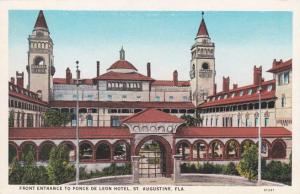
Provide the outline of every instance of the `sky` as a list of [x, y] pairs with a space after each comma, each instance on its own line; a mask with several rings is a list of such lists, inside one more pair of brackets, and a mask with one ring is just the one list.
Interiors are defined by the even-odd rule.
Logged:
[[[99, 60], [101, 64], [101, 73], [104, 73], [109, 66], [119, 59], [119, 50], [123, 46], [126, 53], [126, 60], [130, 61], [142, 74], [146, 75], [146, 62], [151, 62], [152, 77], [156, 79], [171, 80], [174, 69], [178, 71], [180, 80], [189, 80], [190, 61], [191, 57], [190, 49], [194, 42], [201, 19], [201, 11], [189, 11], [183, 12], [169, 11], [63, 11], [45, 10], [44, 13], [54, 45], [54, 63], [56, 70], [54, 77], [65, 77], [65, 68], [70, 67], [75, 76], [75, 61], [78, 60], [82, 78], [92, 78], [96, 76], [96, 61]], [[204, 13], [204, 17], [211, 40], [215, 43], [216, 80], [218, 91], [221, 90], [223, 76], [230, 76], [231, 85], [236, 82], [241, 86], [251, 84], [253, 79], [253, 65], [262, 66], [264, 79], [272, 79], [272, 74], [265, 71], [272, 67], [273, 58], [287, 60], [292, 58], [292, 12], [249, 12], [209, 11]], [[25, 84], [27, 81], [26, 64], [27, 66], [28, 36], [32, 32], [39, 10], [10, 10], [9, 15], [9, 76], [15, 76], [15, 71], [25, 71]]]

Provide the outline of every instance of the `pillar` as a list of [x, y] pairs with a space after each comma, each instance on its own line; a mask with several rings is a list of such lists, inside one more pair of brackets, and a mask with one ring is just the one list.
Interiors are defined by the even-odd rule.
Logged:
[[132, 177], [133, 184], [138, 184], [139, 182], [139, 164], [140, 156], [131, 156], [132, 168], [132, 173], [133, 179]]
[[180, 155], [173, 155], [174, 160], [174, 164], [173, 177], [173, 181], [176, 182], [174, 183], [179, 182], [181, 175], [181, 171], [180, 167], [182, 156]]

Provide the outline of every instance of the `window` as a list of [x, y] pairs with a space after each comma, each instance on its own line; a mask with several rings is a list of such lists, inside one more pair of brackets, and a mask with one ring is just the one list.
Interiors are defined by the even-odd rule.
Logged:
[[243, 96], [243, 91], [240, 91], [239, 96]]
[[215, 121], [215, 126], [218, 126], [218, 118], [216, 118]]
[[265, 124], [264, 126], [266, 127], [269, 126], [269, 118], [266, 117], [264, 121], [264, 125]]
[[141, 96], [138, 96], [136, 97], [138, 102], [139, 101], [141, 100]]
[[224, 97], [224, 99], [227, 99], [227, 94], [225, 94]]
[[248, 95], [251, 95], [252, 93], [252, 89], [249, 89], [248, 91]]
[[255, 127], [259, 126], [258, 125], [258, 118], [256, 116], [255, 121]]
[[169, 101], [173, 101], [174, 99], [174, 97], [173, 96], [169, 96]]
[[286, 103], [286, 99], [285, 95], [282, 95], [281, 102], [281, 107], [285, 107]]
[[77, 95], [75, 94], [73, 94], [73, 100], [77, 100]]
[[284, 77], [283, 80], [284, 80], [284, 84], [288, 84], [289, 82], [289, 72], [285, 72], [283, 76]]
[[231, 97], [234, 97], [235, 95], [235, 93], [233, 93], [232, 92]]
[[207, 63], [203, 63], [202, 66], [203, 71], [204, 70], [208, 70], [209, 69], [209, 65]]
[[272, 85], [268, 85], [267, 87], [267, 91], [270, 92], [272, 89]]
[[183, 101], [188, 101], [188, 97], [187, 96], [183, 96]]
[[89, 94], [90, 95], [87, 95], [88, 100], [93, 100], [93, 95]]
[[160, 97], [158, 96], [156, 96], [155, 99], [155, 101], [160, 101]]
[[237, 121], [237, 127], [241, 126], [240, 125], [240, 118], [238, 118]]
[[117, 127], [121, 125], [121, 122], [119, 116], [111, 116], [111, 126], [113, 127]]
[[90, 115], [89, 115], [86, 117], [87, 121], [87, 126], [93, 126], [93, 117]]
[[247, 128], [248, 126], [248, 118], [246, 118], [246, 124], [245, 122]]
[[283, 72], [285, 73], [280, 73], [278, 76], [278, 84], [280, 85], [284, 85], [289, 83], [289, 72]]
[[107, 99], [108, 101], [112, 101], [112, 95], [107, 95]]
[[126, 100], [127, 99], [127, 95], [122, 95], [122, 100]]

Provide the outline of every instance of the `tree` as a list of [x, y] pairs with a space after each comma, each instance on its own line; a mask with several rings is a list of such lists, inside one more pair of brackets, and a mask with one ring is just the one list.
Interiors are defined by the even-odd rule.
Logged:
[[75, 175], [75, 167], [69, 163], [69, 153], [67, 147], [64, 145], [60, 145], [57, 147], [53, 147], [50, 153], [49, 163], [47, 167], [47, 170], [49, 178], [49, 183], [52, 184], [60, 184], [71, 181], [74, 179]]
[[183, 114], [185, 115], [183, 115], [180, 117], [186, 121], [185, 124], [187, 126], [195, 126], [198, 121], [198, 119], [193, 117], [194, 116]]
[[64, 126], [70, 122], [71, 118], [71, 114], [69, 113], [64, 113], [66, 112], [60, 113], [59, 111], [52, 109], [48, 109], [45, 113], [44, 118], [44, 122], [45, 126], [49, 127], [52, 126]]
[[242, 158], [237, 166], [237, 171], [238, 169], [239, 174], [249, 179], [250, 180], [255, 180], [257, 177], [258, 159], [258, 149], [257, 145], [253, 145], [255, 144], [247, 146], [246, 145], [244, 153], [242, 154]]

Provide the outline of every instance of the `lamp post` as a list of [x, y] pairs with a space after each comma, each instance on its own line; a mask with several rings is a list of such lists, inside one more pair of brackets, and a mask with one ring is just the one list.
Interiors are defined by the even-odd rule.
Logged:
[[258, 91], [259, 105], [259, 119], [258, 136], [258, 180], [257, 184], [260, 185], [261, 185], [261, 149], [262, 145], [261, 138], [261, 93], [262, 87], [260, 86], [258, 86], [257, 91]]
[[79, 94], [78, 90], [79, 84], [79, 80], [78, 74], [79, 70], [78, 67], [79, 69], [78, 63], [79, 65], [79, 61], [76, 61], [76, 148], [77, 146], [76, 153], [76, 185], [80, 184], [79, 183], [79, 114]]

